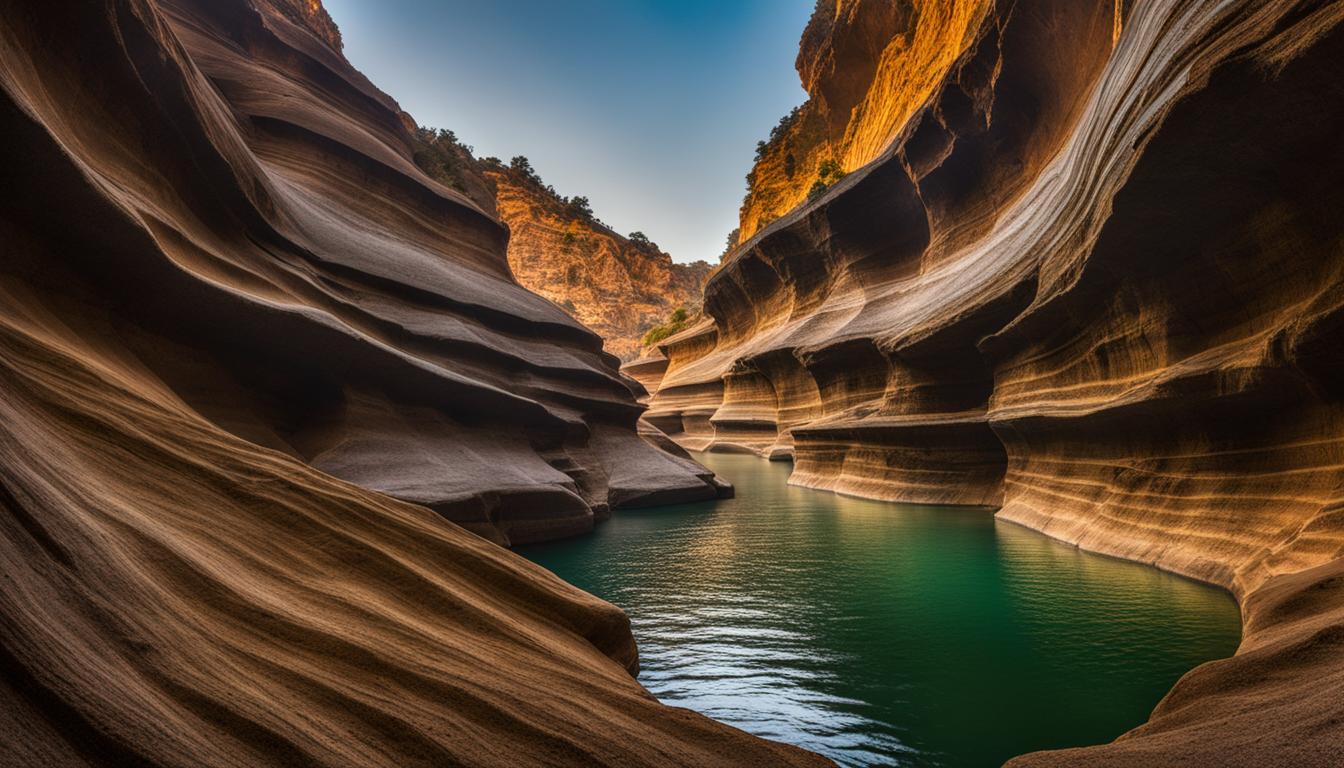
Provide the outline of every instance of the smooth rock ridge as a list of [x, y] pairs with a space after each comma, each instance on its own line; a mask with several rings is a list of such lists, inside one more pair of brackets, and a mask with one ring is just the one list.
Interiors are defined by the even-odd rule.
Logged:
[[[104, 66], [96, 53], [56, 66], [57, 52], [32, 51], [39, 13], [29, 10], [12, 23], [8, 90], [15, 117], [47, 130], [45, 151], [63, 156], [69, 172], [47, 171], [37, 149], [24, 145], [13, 216], [38, 218], [73, 243], [84, 235], [103, 249], [70, 247], [57, 259], [42, 252], [48, 232], [31, 233], [32, 247], [18, 248], [8, 269], [26, 280], [67, 285], [65, 292], [121, 323], [118, 342], [180, 399], [212, 422], [252, 442], [289, 454], [329, 474], [433, 509], [493, 541], [520, 543], [586, 532], [616, 504], [653, 492], [688, 500], [714, 497], [716, 490], [708, 471], [650, 446], [635, 434], [640, 407], [598, 339], [550, 303], [517, 286], [505, 261], [506, 229], [467, 198], [430, 180], [411, 162], [412, 145], [399, 108], [346, 63], [337, 50], [292, 21], [290, 6], [176, 2], [137, 8], [156, 38], [106, 53], [131, 60], [125, 72], [85, 73]], [[71, 185], [92, 186], [128, 224], [87, 231], [58, 219]], [[626, 476], [635, 464], [650, 478], [630, 487], [610, 478], [616, 456]], [[152, 74], [135, 56], [168, 57]], [[115, 89], [139, 89], [134, 103]]]
[[719, 494], [711, 476], [686, 458], [661, 451], [635, 431], [641, 408], [597, 338], [509, 277], [501, 223], [417, 169], [400, 109], [346, 63], [315, 7], [282, 0], [110, 0], [94, 3], [0, 1], [0, 116], [8, 162], [0, 196], [0, 738], [0, 765], [310, 766], [822, 764], [819, 758], [659, 704], [630, 677], [638, 658], [625, 615], [444, 518], [497, 540], [528, 540], [587, 531], [609, 505]]
[[1243, 602], [1244, 640], [1237, 657], [1198, 668], [1181, 680], [1145, 725], [1109, 746], [1023, 757], [1021, 765], [1336, 765], [1344, 760], [1344, 601], [1339, 592], [1344, 539], [1344, 234], [1339, 170], [1344, 169], [1344, 88], [1337, 76], [1344, 59], [1344, 6], [1337, 2], [1004, 2], [994, 3], [946, 76], [880, 157], [742, 245], [706, 288], [707, 322], [662, 344], [667, 361], [647, 418], [684, 446], [794, 457], [793, 483], [878, 498], [999, 507], [999, 516], [1094, 550], [1148, 563], [1227, 587]]

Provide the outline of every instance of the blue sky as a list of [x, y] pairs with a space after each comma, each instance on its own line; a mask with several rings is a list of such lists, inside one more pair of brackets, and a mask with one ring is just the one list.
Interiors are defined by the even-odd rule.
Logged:
[[679, 261], [716, 260], [728, 231], [734, 228], [755, 146], [784, 113], [806, 99], [793, 67], [798, 40], [816, 0], [341, 0], [323, 2], [341, 29], [349, 60], [423, 124], [452, 129], [481, 156], [527, 155], [542, 178], [566, 195], [587, 195], [598, 216], [622, 233], [641, 229]]

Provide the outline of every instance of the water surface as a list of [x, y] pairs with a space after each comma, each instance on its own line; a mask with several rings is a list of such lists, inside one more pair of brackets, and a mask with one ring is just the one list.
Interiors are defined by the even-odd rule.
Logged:
[[640, 681], [663, 702], [693, 709], [761, 736], [800, 745], [848, 765], [989, 766], [1026, 751], [1104, 742], [1141, 723], [1180, 675], [1204, 661], [1232, 655], [1239, 638], [1239, 610], [1227, 593], [1143, 566], [1079, 551], [981, 511], [872, 502], [786, 486], [790, 466], [744, 456], [707, 454], [697, 457], [737, 487], [737, 499], [617, 513], [592, 536], [520, 549], [522, 554], [629, 612], [641, 655]]

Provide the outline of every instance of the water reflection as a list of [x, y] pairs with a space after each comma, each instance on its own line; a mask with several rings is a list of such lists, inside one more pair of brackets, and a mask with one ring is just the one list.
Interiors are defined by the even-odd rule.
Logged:
[[570, 581], [628, 610], [641, 652], [641, 682], [667, 704], [686, 706], [762, 736], [806, 746], [847, 765], [985, 766], [1024, 751], [1107, 741], [1141, 721], [1180, 674], [1205, 660], [1229, 655], [1235, 648], [1239, 626], [1236, 606], [1226, 594], [1149, 568], [1080, 552], [979, 511], [883, 504], [786, 486], [788, 467], [748, 457], [707, 455], [704, 462], [738, 486], [736, 500], [618, 514], [591, 537], [524, 549], [523, 553]]

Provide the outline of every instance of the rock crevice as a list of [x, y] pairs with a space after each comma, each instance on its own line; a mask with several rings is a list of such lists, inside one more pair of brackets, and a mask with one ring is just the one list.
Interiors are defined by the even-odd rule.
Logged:
[[[741, 245], [706, 288], [705, 308], [714, 321], [669, 339], [649, 417], [684, 446], [794, 458], [793, 483], [879, 499], [995, 506], [998, 516], [1092, 550], [1133, 559], [1227, 587], [1242, 600], [1247, 634], [1238, 657], [1197, 669], [1179, 683], [1148, 724], [1107, 747], [1022, 757], [1022, 765], [1271, 764], [1329, 765], [1340, 759], [1341, 668], [1328, 660], [1344, 609], [1326, 584], [1344, 556], [1341, 314], [1344, 310], [1344, 231], [1338, 219], [1344, 96], [1335, 74], [1344, 58], [1343, 6], [1338, 2], [1214, 3], [1174, 0], [1127, 4], [1004, 0], [990, 4], [972, 37], [918, 110], [877, 158]], [[1270, 603], [1294, 605], [1280, 620], [1267, 614]], [[872, 2], [869, 13], [882, 19], [888, 4]]]

